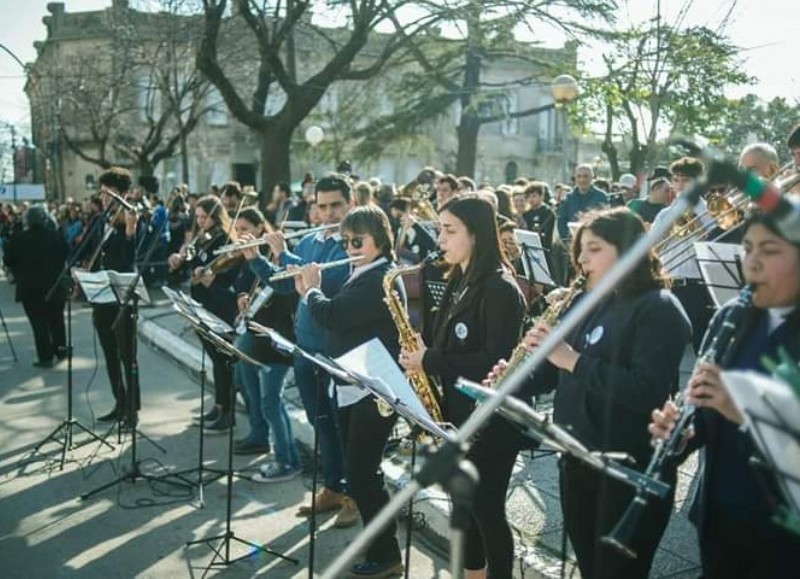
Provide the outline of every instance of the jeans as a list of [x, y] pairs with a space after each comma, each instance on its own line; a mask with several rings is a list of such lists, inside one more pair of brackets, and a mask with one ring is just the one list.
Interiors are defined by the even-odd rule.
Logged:
[[[242, 394], [247, 408], [250, 432], [245, 438], [250, 443], [261, 446], [267, 446], [269, 442], [269, 425], [261, 411], [261, 390], [259, 372], [259, 367], [239, 360], [234, 366], [234, 382]], [[238, 349], [247, 354], [252, 354], [254, 337], [249, 332], [236, 337], [235, 344]]]
[[[319, 444], [321, 464], [324, 478], [324, 486], [331, 490], [338, 492], [345, 492], [343, 455], [336, 420], [336, 401], [330, 397], [327, 387], [331, 377], [303, 357], [297, 356], [294, 361], [295, 380], [309, 422], [315, 429]], [[318, 408], [318, 399], [320, 403]]]
[[259, 368], [260, 400], [259, 408], [263, 417], [268, 424], [272, 437], [273, 444], [272, 446], [276, 462], [286, 466], [299, 467], [300, 461], [294, 441], [290, 420], [282, 396], [284, 385], [284, 379], [289, 369], [288, 364], [270, 364]]

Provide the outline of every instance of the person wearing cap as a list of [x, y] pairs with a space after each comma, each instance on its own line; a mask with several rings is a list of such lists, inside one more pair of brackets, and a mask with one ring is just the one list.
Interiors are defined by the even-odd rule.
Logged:
[[639, 196], [639, 191], [638, 182], [635, 176], [629, 173], [621, 175], [618, 182], [621, 194], [624, 200], [624, 204], [626, 204]]

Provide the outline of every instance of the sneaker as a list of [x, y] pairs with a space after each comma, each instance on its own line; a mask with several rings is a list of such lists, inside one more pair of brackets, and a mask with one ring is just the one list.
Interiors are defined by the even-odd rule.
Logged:
[[381, 563], [375, 562], [364, 562], [356, 564], [351, 569], [349, 577], [368, 578], [379, 578], [397, 576], [402, 575], [404, 569], [403, 564], [399, 561]]
[[55, 364], [56, 362], [52, 359], [48, 361], [37, 361], [32, 363], [33, 366], [39, 368], [52, 368]]
[[220, 410], [218, 406], [214, 405], [206, 414], [201, 417], [198, 416], [193, 419], [198, 423], [202, 420], [207, 425], [215, 421], [219, 418], [220, 414]]
[[125, 416], [125, 412], [116, 408], [109, 412], [97, 418], [97, 422], [111, 422], [115, 421], [120, 420]]
[[269, 454], [271, 449], [269, 444], [265, 444], [267, 445], [252, 442], [245, 439], [238, 441], [237, 440], [234, 446], [234, 454], [239, 455], [252, 455]]
[[341, 507], [334, 522], [333, 526], [337, 528], [348, 528], [357, 524], [360, 519], [360, 515], [358, 509], [354, 500], [348, 496], [344, 496], [342, 500]]
[[226, 415], [220, 414], [217, 419], [211, 422], [206, 422], [204, 425], [204, 434], [222, 434], [227, 433], [229, 429], [233, 426], [235, 427], [235, 421], [234, 421]]
[[260, 483], [272, 483], [292, 480], [301, 474], [301, 468], [298, 466], [283, 465], [275, 462], [270, 462], [260, 467], [260, 471], [253, 476], [252, 481]]
[[[342, 501], [344, 497], [343, 493], [336, 492], [331, 490], [324, 486], [316, 495], [315, 508], [317, 514], [329, 512], [337, 510], [341, 507]], [[309, 516], [313, 513], [311, 505], [302, 505], [297, 512], [297, 516]]]

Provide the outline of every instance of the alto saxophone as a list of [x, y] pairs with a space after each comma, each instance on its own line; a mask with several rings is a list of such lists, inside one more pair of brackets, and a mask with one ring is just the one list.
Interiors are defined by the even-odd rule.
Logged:
[[[419, 335], [413, 328], [405, 308], [393, 285], [398, 277], [412, 273], [422, 268], [427, 260], [413, 266], [394, 268], [387, 272], [382, 283], [385, 296], [384, 299], [398, 332], [400, 347], [411, 352], [418, 350]], [[409, 374], [409, 380], [413, 388], [423, 405], [435, 422], [443, 423], [442, 413], [429, 378], [423, 371]], [[377, 400], [379, 412], [382, 416], [391, 416], [392, 410], [383, 400]]]
[[[544, 321], [551, 326], [555, 325], [560, 317], [572, 303], [579, 293], [585, 289], [587, 279], [582, 275], [578, 275], [564, 294], [556, 299], [548, 306], [539, 319]], [[524, 362], [528, 355], [528, 351], [525, 346], [524, 342], [520, 342], [513, 350], [506, 366], [491, 383], [490, 387], [494, 389], [498, 389], [506, 378], [519, 366]]]

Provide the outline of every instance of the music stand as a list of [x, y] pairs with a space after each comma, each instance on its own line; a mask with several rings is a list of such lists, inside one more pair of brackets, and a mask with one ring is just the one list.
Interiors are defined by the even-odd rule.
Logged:
[[694, 242], [694, 249], [701, 274], [709, 293], [717, 308], [736, 298], [741, 288], [744, 284], [741, 263], [743, 250], [740, 244], [705, 242]]
[[[51, 300], [55, 294], [62, 286], [66, 286], [67, 296], [66, 302], [67, 310], [67, 321], [66, 325], [67, 335], [66, 355], [67, 359], [67, 417], [50, 433], [33, 448], [32, 455], [36, 454], [42, 446], [51, 440], [61, 445], [61, 452], [60, 471], [64, 468], [67, 449], [71, 450], [94, 441], [100, 442], [113, 450], [113, 446], [75, 418], [73, 414], [73, 351], [72, 328], [72, 292], [74, 285], [71, 275], [74, 266], [82, 256], [87, 247], [89, 242], [99, 230], [100, 224], [105, 224], [110, 214], [110, 205], [92, 222], [86, 234], [67, 260], [61, 272], [45, 297], [46, 300]], [[75, 427], [79, 429], [90, 436], [90, 439], [77, 445], [73, 443]], [[59, 437], [63, 431], [63, 438]]]
[[[251, 556], [252, 551], [232, 560], [230, 556], [230, 545], [232, 540], [266, 554], [269, 554], [298, 565], [298, 560], [253, 542], [240, 538], [231, 530], [232, 508], [233, 460], [234, 435], [232, 426], [228, 431], [228, 462], [226, 474], [227, 481], [226, 498], [226, 525], [224, 533], [203, 539], [189, 541], [185, 544], [186, 548], [196, 544], [205, 543], [214, 551], [214, 555], [206, 568], [206, 572], [213, 566], [227, 566]], [[224, 355], [229, 365], [233, 365], [238, 359], [254, 365], [263, 365], [240, 350], [214, 332], [203, 328], [204, 335], [219, 352]], [[235, 403], [235, 389], [231, 387], [229, 404], [232, 409]], [[220, 541], [220, 545], [216, 547], [212, 545], [212, 541]], [[221, 548], [224, 543], [224, 554]]]
[[[173, 290], [163, 285], [162, 290], [172, 303], [174, 310], [185, 319], [194, 330], [205, 336], [210, 332], [218, 334], [228, 334], [234, 330], [225, 322], [204, 309], [201, 304], [182, 292]], [[172, 473], [185, 481], [184, 475], [197, 471], [197, 481], [187, 481], [191, 484], [198, 486], [199, 506], [204, 507], [204, 484], [218, 479], [226, 475], [225, 471], [204, 466], [204, 456], [205, 396], [207, 377], [205, 365], [206, 356], [205, 349], [201, 348], [201, 362], [200, 379], [201, 391], [198, 456], [198, 466], [193, 468]], [[214, 475], [205, 481], [203, 477], [205, 471]]]
[[541, 243], [541, 239], [538, 233], [521, 229], [515, 229], [514, 234], [516, 241], [520, 245], [522, 261], [526, 276], [531, 282], [547, 286], [554, 287], [558, 285], [553, 279], [549, 270], [545, 253], [545, 249]]
[[721, 375], [723, 383], [734, 403], [745, 418], [749, 433], [762, 456], [761, 466], [776, 478], [785, 504], [778, 505], [774, 521], [794, 534], [800, 535], [800, 429], [800, 400], [787, 382], [749, 371], [723, 371]]

